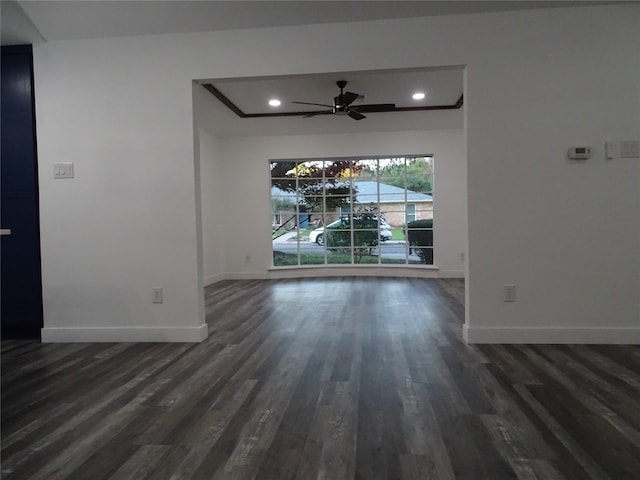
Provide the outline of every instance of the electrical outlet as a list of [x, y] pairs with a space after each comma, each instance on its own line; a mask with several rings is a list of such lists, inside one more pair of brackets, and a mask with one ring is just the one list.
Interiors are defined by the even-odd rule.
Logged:
[[152, 302], [155, 303], [163, 303], [163, 291], [162, 287], [153, 287], [152, 290]]
[[504, 285], [503, 294], [503, 298], [504, 302], [515, 302], [516, 300], [516, 286], [512, 284], [506, 284]]
[[250, 255], [246, 255], [245, 258], [245, 263], [250, 263], [251, 261], [251, 257]]
[[461, 262], [463, 262], [464, 264], [465, 258], [465, 252], [461, 252], [460, 254], [460, 258]]

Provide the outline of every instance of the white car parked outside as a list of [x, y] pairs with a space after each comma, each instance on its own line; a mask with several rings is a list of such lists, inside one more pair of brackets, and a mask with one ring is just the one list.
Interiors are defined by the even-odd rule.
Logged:
[[[323, 227], [317, 228], [310, 232], [309, 239], [310, 242], [314, 242], [321, 246], [324, 245], [324, 233], [326, 229], [334, 228], [342, 224], [343, 220], [339, 219]], [[385, 241], [391, 240], [392, 236], [391, 228], [384, 218], [379, 218], [380, 232], [380, 240]]]

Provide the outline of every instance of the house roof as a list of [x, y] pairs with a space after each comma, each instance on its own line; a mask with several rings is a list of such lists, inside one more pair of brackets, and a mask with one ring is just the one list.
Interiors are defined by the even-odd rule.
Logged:
[[358, 201], [365, 201], [366, 198], [372, 198], [376, 196], [379, 188], [380, 198], [380, 203], [396, 203], [405, 201], [405, 191], [407, 201], [412, 203], [425, 202], [433, 202], [432, 195], [420, 193], [395, 186], [371, 181], [358, 181], [354, 183], [357, 189], [357, 193]]
[[[432, 195], [416, 192], [391, 185], [370, 181], [358, 181], [353, 183], [357, 190], [356, 197], [356, 201], [360, 203], [369, 203], [377, 200], [378, 190], [380, 195], [379, 203], [397, 203], [404, 202], [406, 192], [406, 201], [410, 203], [433, 202]], [[295, 203], [296, 194], [292, 192], [286, 192], [272, 185], [271, 195], [286, 198]]]

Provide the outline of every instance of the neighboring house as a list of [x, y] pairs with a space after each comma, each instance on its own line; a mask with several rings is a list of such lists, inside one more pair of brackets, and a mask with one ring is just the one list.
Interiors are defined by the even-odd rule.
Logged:
[[380, 206], [380, 210], [385, 219], [391, 226], [398, 227], [403, 226], [408, 222], [419, 219], [424, 219], [433, 218], [433, 195], [415, 192], [391, 185], [369, 181], [356, 181], [354, 184], [357, 189], [356, 201], [360, 204], [365, 206], [370, 203], [378, 201]]
[[[369, 181], [357, 181], [353, 183], [357, 190], [356, 201], [360, 206], [366, 207], [372, 204], [380, 203], [380, 212], [391, 226], [396, 227], [404, 226], [408, 222], [419, 219], [433, 218], [433, 195], [415, 192], [391, 185]], [[290, 227], [294, 227], [296, 214], [294, 207], [296, 203], [296, 193], [284, 191], [276, 187], [272, 187], [271, 191], [272, 205], [272, 223], [277, 226], [289, 220]], [[338, 208], [331, 212], [325, 212], [325, 219], [321, 214], [315, 213], [307, 214], [301, 203], [299, 223], [301, 227], [305, 227], [309, 223], [317, 223], [322, 222], [329, 223], [337, 219], [342, 215], [347, 215], [350, 209], [349, 205]]]

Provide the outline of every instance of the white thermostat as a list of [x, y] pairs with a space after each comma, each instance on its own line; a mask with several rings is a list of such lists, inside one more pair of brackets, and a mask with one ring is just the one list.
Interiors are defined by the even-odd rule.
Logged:
[[586, 146], [576, 146], [569, 148], [568, 153], [569, 158], [577, 160], [587, 160], [590, 156], [590, 147]]

